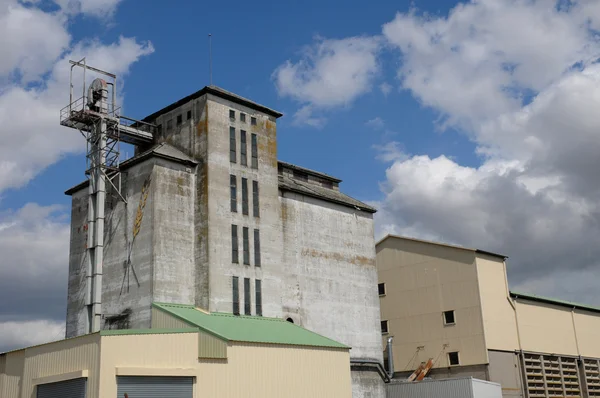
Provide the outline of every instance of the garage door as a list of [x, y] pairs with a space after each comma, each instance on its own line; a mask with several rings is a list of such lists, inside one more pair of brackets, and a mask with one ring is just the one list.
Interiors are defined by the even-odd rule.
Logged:
[[41, 384], [37, 386], [36, 398], [86, 398], [86, 392], [87, 378], [78, 378], [60, 382], [45, 384]]
[[192, 398], [193, 390], [193, 377], [173, 377], [127, 376], [118, 376], [117, 381], [118, 387], [117, 398], [124, 398], [126, 393], [128, 398]]

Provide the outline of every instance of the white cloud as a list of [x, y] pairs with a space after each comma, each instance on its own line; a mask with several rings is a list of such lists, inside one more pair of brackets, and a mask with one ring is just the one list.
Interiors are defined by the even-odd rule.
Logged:
[[44, 338], [56, 339], [52, 332], [44, 337], [43, 330], [33, 330], [29, 328], [44, 325], [51, 327], [64, 324], [68, 263], [70, 228], [66, 221], [67, 216], [62, 208], [57, 206], [40, 206], [30, 202], [17, 211], [0, 213], [0, 281], [0, 350], [16, 348], [21, 345], [41, 343]]
[[0, 352], [5, 352], [10, 350], [23, 348], [34, 345], [42, 344], [63, 339], [65, 335], [65, 326], [64, 322], [60, 322], [45, 320], [36, 320], [34, 321], [10, 322], [0, 323]]
[[384, 36], [403, 55], [399, 73], [402, 86], [423, 104], [436, 110], [445, 117], [444, 123], [459, 129], [475, 142], [483, 164], [478, 167], [468, 167], [446, 157], [415, 156], [397, 160], [388, 168], [383, 186], [384, 195], [377, 218], [379, 234], [385, 231], [436, 238], [448, 242], [509, 254], [509, 275], [512, 285], [531, 290], [535, 293], [600, 303], [600, 295], [591, 288], [583, 291], [578, 288], [579, 277], [564, 278], [565, 274], [583, 270], [590, 275], [600, 272], [600, 206], [597, 199], [600, 192], [600, 178], [596, 171], [600, 168], [600, 123], [596, 115], [600, 102], [600, 65], [589, 61], [600, 55], [600, 42], [590, 27], [600, 26], [600, 7], [590, 2], [573, 3], [568, 9], [561, 9], [551, 2], [485, 0], [456, 6], [446, 17], [422, 17], [415, 11], [398, 15], [383, 28]]
[[379, 145], [374, 145], [374, 148], [377, 152], [376, 158], [381, 161], [386, 162], [390, 162], [402, 160], [407, 159], [407, 156], [400, 143], [395, 141], [392, 141], [385, 144]]
[[377, 116], [377, 117], [374, 118], [367, 121], [365, 124], [367, 126], [374, 129], [382, 129], [385, 125], [385, 123], [383, 119]]
[[57, 0], [56, 2], [61, 6], [64, 11], [70, 14], [75, 14], [80, 13], [102, 18], [111, 17], [114, 13], [121, 0]]
[[[141, 43], [132, 38], [121, 37], [116, 43], [104, 44], [94, 40], [87, 40], [72, 44], [66, 26], [68, 20], [61, 12], [47, 13], [33, 7], [25, 8], [15, 3], [0, 9], [0, 20], [9, 20], [10, 37], [20, 37], [16, 44], [9, 40], [0, 40], [0, 52], [10, 55], [0, 60], [0, 90], [0, 123], [3, 127], [0, 131], [0, 176], [0, 193], [9, 188], [19, 188], [26, 184], [42, 170], [59, 159], [63, 155], [81, 151], [86, 144], [77, 131], [62, 127], [58, 124], [60, 109], [68, 104], [69, 59], [80, 59], [85, 56], [89, 64], [116, 73], [121, 77], [128, 72], [130, 65], [142, 57], [153, 52], [152, 43]], [[44, 82], [32, 86], [26, 83], [39, 78], [46, 73]], [[13, 79], [14, 74], [22, 75], [22, 79]], [[28, 17], [15, 17], [14, 14], [22, 14]]]
[[[69, 59], [80, 59], [85, 56], [88, 64], [117, 74], [122, 82], [131, 65], [142, 57], [154, 51], [151, 43], [140, 42], [133, 38], [120, 37], [115, 43], [103, 43], [95, 39], [86, 38], [74, 43], [67, 29], [70, 20], [77, 12], [105, 18], [111, 15], [119, 1], [99, 1], [60, 2], [65, 9], [47, 13], [38, 8], [39, 3], [31, 2], [25, 7], [16, 1], [4, 0], [0, 6], [0, 79], [0, 159], [0, 195], [8, 189], [23, 187], [41, 171], [67, 154], [81, 152], [86, 146], [79, 132], [59, 126], [59, 112], [69, 101]], [[64, 336], [64, 322], [67, 288], [69, 234], [68, 216], [61, 207], [53, 206], [42, 207], [31, 202], [16, 211], [0, 210], [0, 345], [1, 350], [58, 339]]]
[[304, 106], [317, 107], [325, 109], [348, 105], [354, 101], [360, 95], [371, 90], [373, 82], [379, 71], [379, 63], [377, 57], [380, 47], [380, 39], [373, 37], [353, 37], [339, 40], [318, 38], [315, 44], [304, 49], [300, 60], [296, 62], [288, 61], [281, 65], [274, 71], [273, 76], [279, 95], [293, 98]]
[[387, 97], [391, 91], [393, 87], [389, 84], [387, 82], [383, 82], [385, 83], [380, 84], [379, 89], [380, 87], [381, 92]]

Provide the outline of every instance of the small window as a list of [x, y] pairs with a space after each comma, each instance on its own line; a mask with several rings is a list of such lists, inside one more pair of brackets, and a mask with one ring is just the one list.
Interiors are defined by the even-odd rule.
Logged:
[[188, 121], [189, 120], [190, 120], [192, 116], [192, 112], [193, 111], [189, 110], [188, 109], [186, 117]]
[[258, 316], [262, 316], [262, 291], [261, 280], [256, 279], [255, 282], [255, 297], [256, 315]]
[[244, 301], [245, 299], [244, 306], [244, 311], [245, 315], [251, 315], [251, 300], [250, 283], [250, 279], [248, 278], [244, 278]]
[[298, 170], [294, 170], [293, 173], [293, 177], [299, 180], [307, 182], [308, 180], [308, 174], [304, 172]]
[[173, 122], [171, 118], [170, 120], [167, 121], [167, 132], [171, 131], [173, 126]]
[[231, 120], [235, 120], [235, 112], [234, 110], [230, 110], [229, 112], [229, 116]]
[[253, 194], [253, 216], [255, 217], [259, 217], [259, 192], [258, 181], [254, 181], [252, 182]]
[[234, 315], [239, 315], [240, 313], [239, 298], [239, 282], [238, 277], [234, 276], [232, 278], [232, 302], [233, 306], [232, 310]]
[[388, 321], [386, 320], [382, 321], [381, 322], [381, 330], [382, 334], [387, 334], [388, 332]]
[[162, 124], [159, 124], [157, 127], [157, 131], [158, 135], [161, 135], [162, 133]]
[[242, 214], [244, 215], [248, 215], [248, 189], [247, 178], [242, 178]]
[[238, 242], [238, 238], [237, 225], [231, 225], [232, 229], [231, 233], [232, 239], [232, 263], [238, 263], [239, 261], [238, 249], [239, 247]]
[[235, 175], [230, 175], [230, 210], [233, 212], [237, 212], [237, 180]]
[[455, 315], [453, 310], [449, 311], [446, 311], [442, 314], [444, 314], [444, 324], [447, 325], [454, 325], [455, 323]]
[[248, 227], [243, 227], [243, 263], [246, 265], [250, 265], [249, 252], [249, 231]]
[[240, 132], [240, 141], [241, 145], [240, 152], [241, 165], [246, 166], [247, 166], [247, 140], [246, 131], [242, 130]]
[[240, 121], [244, 123], [246, 122], [246, 114], [242, 113], [240, 113]]
[[234, 127], [230, 127], [230, 162], [232, 163], [236, 163], [236, 134], [235, 129]]
[[254, 264], [257, 268], [261, 266], [260, 245], [260, 234], [258, 229], [254, 229]]
[[251, 125], [257, 125], [257, 119], [255, 117], [251, 117]]
[[178, 115], [177, 116], [177, 125], [181, 125], [182, 123], [182, 115], [180, 114]]
[[257, 135], [252, 133], [251, 138], [251, 167], [254, 169], [258, 169], [258, 160]]
[[378, 292], [380, 296], [382, 296], [386, 294], [386, 290], [385, 283], [378, 283]]
[[449, 352], [448, 355], [448, 361], [450, 366], [455, 366], [460, 364], [459, 357], [459, 352]]

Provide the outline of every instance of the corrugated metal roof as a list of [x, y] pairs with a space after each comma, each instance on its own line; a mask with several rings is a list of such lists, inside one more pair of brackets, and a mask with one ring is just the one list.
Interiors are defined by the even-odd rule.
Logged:
[[432, 241], [411, 237], [392, 234], [388, 234], [376, 242], [376, 247], [377, 246], [386, 240], [390, 238], [418, 242], [433, 245], [469, 251], [501, 258], [506, 259], [508, 258], [508, 256], [496, 253], [483, 250], [445, 243]]
[[375, 213], [378, 210], [341, 192], [331, 189], [318, 186], [318, 185], [305, 182], [283, 175], [279, 175], [279, 189], [300, 193], [304, 195], [310, 196], [346, 206], [371, 213]]
[[319, 347], [342, 348], [349, 349], [350, 347], [305, 329], [299, 326], [281, 319], [253, 316], [236, 315], [223, 313], [206, 313], [191, 305], [160, 303], [156, 303], [152, 305], [206, 332], [228, 341], [307, 346]]
[[592, 312], [600, 313], [600, 307], [597, 307], [589, 305], [585, 305], [567, 301], [549, 298], [532, 294], [528, 294], [511, 291], [510, 296], [516, 299], [521, 298], [532, 301], [547, 303], [574, 309], [579, 309], [586, 310]]

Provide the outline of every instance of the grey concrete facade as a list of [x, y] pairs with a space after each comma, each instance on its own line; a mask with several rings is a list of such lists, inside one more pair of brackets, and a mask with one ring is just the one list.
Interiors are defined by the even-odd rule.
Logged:
[[[233, 312], [233, 277], [238, 277], [240, 313], [245, 313], [245, 286], [249, 286], [250, 314], [257, 315], [257, 280], [261, 282], [262, 315], [287, 319], [352, 347], [351, 358], [383, 361], [379, 328], [380, 318], [373, 226], [373, 209], [339, 192], [339, 179], [277, 161], [277, 120], [281, 114], [220, 90], [209, 89], [197, 96], [191, 96], [145, 119], [161, 127], [153, 148], [137, 148], [136, 156], [122, 165], [125, 203], [114, 199], [107, 207], [107, 218], [103, 289], [104, 328], [150, 328], [152, 302], [170, 302], [190, 304], [216, 312]], [[73, 199], [67, 325], [67, 337], [83, 334], [85, 278], [85, 233], [87, 190], [83, 184], [68, 191]], [[384, 383], [376, 371], [353, 371], [353, 397], [385, 397]], [[237, 227], [239, 262], [234, 262], [232, 256], [232, 225]], [[231, 176], [235, 176], [237, 195], [236, 212], [231, 209]], [[243, 213], [242, 179], [247, 180], [248, 214]], [[230, 127], [235, 129], [235, 162], [230, 159]], [[252, 165], [252, 134], [257, 137], [257, 168]], [[246, 132], [246, 164], [242, 163], [241, 130]], [[260, 265], [255, 254], [255, 229], [260, 239]], [[253, 181], [258, 184], [258, 206], [254, 206]], [[244, 247], [248, 247], [248, 265], [244, 260]], [[141, 221], [138, 208], [144, 202]], [[248, 230], [247, 243], [243, 232]]]

